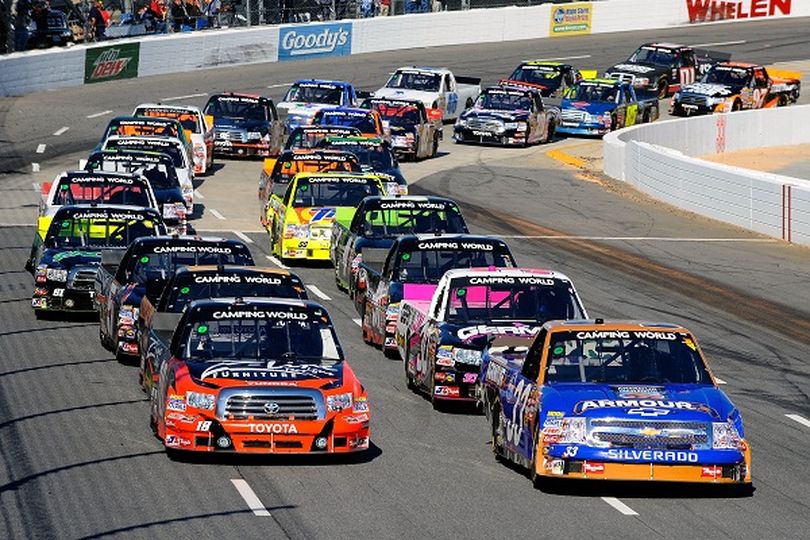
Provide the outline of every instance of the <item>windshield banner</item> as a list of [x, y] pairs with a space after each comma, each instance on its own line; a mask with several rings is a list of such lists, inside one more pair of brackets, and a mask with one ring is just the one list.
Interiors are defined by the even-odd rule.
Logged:
[[138, 74], [140, 42], [108, 46], [88, 48], [85, 55], [85, 75], [84, 80], [85, 84], [121, 79], [136, 78]]
[[282, 61], [312, 58], [350, 55], [352, 47], [352, 23], [318, 24], [282, 28], [279, 33], [279, 60]]

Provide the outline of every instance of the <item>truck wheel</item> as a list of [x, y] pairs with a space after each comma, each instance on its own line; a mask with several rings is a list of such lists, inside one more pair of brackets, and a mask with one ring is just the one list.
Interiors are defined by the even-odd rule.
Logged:
[[553, 142], [556, 130], [556, 123], [552, 120], [549, 124], [548, 128], [547, 137], [544, 143], [548, 144], [549, 143]]
[[386, 331], [384, 331], [383, 343], [382, 348], [384, 356], [389, 359], [395, 360], [399, 360], [400, 356], [398, 350], [399, 349], [389, 349], [385, 347], [385, 343], [388, 338], [393, 336]]
[[657, 99], [664, 99], [668, 96], [669, 90], [669, 85], [668, 80], [665, 76], [659, 79], [657, 86]]
[[732, 112], [736, 111], [740, 111], [742, 109], [742, 105], [740, 101], [739, 100], [735, 100], [732, 106]]
[[[537, 459], [538, 451], [536, 443], [535, 446], [528, 476], [532, 482], [534, 488], [541, 490], [545, 482], [545, 478], [537, 474]], [[537, 439], [535, 436], [535, 442]]]
[[433, 139], [432, 149], [430, 157], [434, 158], [438, 155], [439, 139], [438, 134], [434, 134]]
[[617, 120], [616, 116], [612, 116], [611, 119], [610, 130], [611, 132], [616, 130], [617, 128]]
[[501, 443], [501, 436], [499, 432], [500, 430], [500, 410], [497, 405], [492, 407], [491, 418], [491, 448], [495, 457], [499, 462], [504, 456], [504, 450]]
[[410, 352], [406, 346], [405, 358], [403, 362], [405, 377], [406, 384], [406, 388], [410, 390], [415, 393], [417, 392], [417, 387], [411, 375], [408, 371], [408, 359]]
[[370, 325], [367, 316], [368, 311], [368, 307], [364, 306], [363, 312], [361, 316], [362, 326], [362, 338], [364, 342], [368, 345], [374, 346], [373, 340], [370, 334], [371, 334]]
[[645, 111], [642, 117], [642, 123], [645, 124], [649, 123], [650, 121], [650, 113], [649, 111]]
[[472, 98], [467, 98], [465, 105], [465, 110], [470, 108], [472, 107], [474, 103]]

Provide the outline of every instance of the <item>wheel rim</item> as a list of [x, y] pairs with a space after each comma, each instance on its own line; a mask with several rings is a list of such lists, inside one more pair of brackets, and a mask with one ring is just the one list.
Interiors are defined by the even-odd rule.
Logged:
[[668, 93], [668, 84], [666, 79], [661, 79], [658, 86], [658, 98], [660, 99], [664, 99], [667, 97]]

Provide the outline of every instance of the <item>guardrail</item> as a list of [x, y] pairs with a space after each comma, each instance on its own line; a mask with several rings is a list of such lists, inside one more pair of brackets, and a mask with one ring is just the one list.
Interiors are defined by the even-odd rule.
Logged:
[[601, 2], [581, 2], [420, 14], [343, 21], [208, 31], [204, 32], [118, 40], [111, 44], [79, 45], [66, 49], [14, 53], [0, 57], [0, 96], [18, 95], [48, 89], [143, 76], [172, 73], [229, 65], [324, 57], [443, 45], [494, 42], [669, 27], [726, 20], [804, 16], [810, 15], [810, 3], [787, 0], [742, 0], [731, 2], [716, 0], [612, 0]]
[[804, 105], [673, 120], [638, 126], [611, 133], [604, 138], [604, 171], [608, 176], [625, 181], [653, 197], [683, 209], [770, 236], [810, 246], [810, 181], [781, 175], [760, 172], [696, 159], [701, 156], [755, 148], [786, 146], [810, 143], [810, 131], [805, 128], [810, 119], [810, 105]]

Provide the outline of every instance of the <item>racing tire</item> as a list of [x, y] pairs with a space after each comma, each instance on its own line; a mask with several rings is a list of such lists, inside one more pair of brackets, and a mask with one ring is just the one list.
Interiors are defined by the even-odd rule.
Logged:
[[[47, 319], [45, 311], [39, 309], [35, 310], [34, 309], [35, 318], [38, 320], [43, 320]], [[102, 343], [103, 345], [103, 340]]]
[[645, 124], [649, 123], [650, 121], [650, 112], [646, 110], [642, 117], [642, 123]]
[[385, 347], [384, 344], [388, 337], [392, 337], [386, 332], [384, 332], [383, 344], [382, 348], [383, 354], [387, 359], [394, 360], [399, 360], [401, 359], [397, 348], [392, 350]]
[[496, 460], [501, 461], [504, 456], [504, 450], [500, 442], [499, 428], [500, 418], [500, 411], [497, 406], [492, 408], [491, 417], [491, 448]]
[[658, 99], [666, 99], [669, 93], [669, 85], [667, 77], [661, 77], [658, 81], [656, 88], [657, 88], [656, 93]]
[[742, 105], [740, 101], [739, 100], [735, 100], [732, 106], [732, 112], [734, 112], [742, 110]]
[[361, 329], [362, 337], [363, 341], [366, 345], [375, 346], [375, 344], [370, 336], [370, 330], [366, 330], [370, 328], [370, 324], [367, 324], [367, 319], [366, 317], [368, 310], [364, 303], [363, 312], [361, 315], [362, 326]]
[[444, 407], [442, 400], [436, 398], [435, 391], [435, 379], [433, 376], [429, 388], [429, 399], [431, 403], [432, 408], [436, 411], [442, 411]]
[[438, 134], [434, 134], [432, 148], [430, 158], [435, 158], [436, 157], [438, 153], [439, 143], [439, 139]]
[[546, 479], [542, 476], [537, 474], [537, 469], [536, 464], [537, 456], [538, 452], [536, 447], [535, 447], [530, 465], [530, 469], [528, 472], [529, 479], [530, 479], [534, 488], [538, 490], [542, 490], [546, 484]]
[[466, 102], [465, 103], [465, 110], [470, 108], [473, 106], [474, 102], [472, 98], [467, 98]]
[[417, 387], [413, 379], [408, 370], [408, 364], [407, 359], [409, 355], [409, 351], [406, 347], [405, 358], [403, 362], [403, 367], [405, 376], [406, 388], [411, 391], [415, 393], [418, 391]]
[[614, 116], [612, 116], [611, 119], [610, 130], [608, 130], [612, 132], [615, 131], [617, 128], [617, 118]]
[[[109, 340], [106, 339], [104, 334], [101, 329], [101, 325], [99, 325], [99, 340], [104, 349], [110, 352], [113, 352], [113, 348], [109, 345]], [[35, 311], [38, 319], [42, 316], [39, 311]]]
[[553, 120], [549, 125], [546, 140], [545, 138], [544, 144], [549, 144], [553, 142], [554, 141], [554, 137], [556, 133], [556, 124]]

